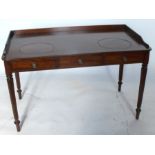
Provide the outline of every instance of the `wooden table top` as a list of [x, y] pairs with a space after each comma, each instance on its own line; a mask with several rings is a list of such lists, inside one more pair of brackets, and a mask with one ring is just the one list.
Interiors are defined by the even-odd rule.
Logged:
[[53, 56], [59, 56], [92, 53], [112, 52], [116, 52], [120, 51], [122, 52], [137, 51], [141, 51], [148, 50], [149, 46], [144, 42], [140, 36], [125, 25], [107, 25], [105, 26], [85, 26], [75, 27], [53, 28], [38, 29], [24, 30], [19, 30], [11, 31], [8, 41], [6, 51], [5, 60], [9, 61], [10, 60], [26, 58], [40, 57]]

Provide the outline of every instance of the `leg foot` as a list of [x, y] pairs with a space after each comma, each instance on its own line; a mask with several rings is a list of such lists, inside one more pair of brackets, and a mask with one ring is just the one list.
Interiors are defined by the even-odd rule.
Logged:
[[20, 121], [19, 120], [14, 122], [16, 126], [17, 131], [20, 132]]
[[140, 116], [141, 109], [136, 109], [136, 118], [138, 121], [139, 118], [139, 114]]

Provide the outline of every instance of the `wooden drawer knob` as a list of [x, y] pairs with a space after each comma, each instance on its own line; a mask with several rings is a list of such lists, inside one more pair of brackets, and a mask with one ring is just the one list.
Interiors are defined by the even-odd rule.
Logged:
[[78, 62], [81, 66], [83, 64], [83, 60], [82, 59], [78, 59]]
[[127, 62], [128, 60], [126, 56], [123, 56], [123, 62]]
[[32, 63], [32, 69], [36, 69], [37, 67], [36, 63]]

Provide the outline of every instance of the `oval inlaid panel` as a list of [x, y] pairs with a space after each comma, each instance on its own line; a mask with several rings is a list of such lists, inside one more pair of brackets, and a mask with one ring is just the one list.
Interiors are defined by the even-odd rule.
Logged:
[[27, 44], [21, 47], [20, 51], [24, 53], [33, 53], [38, 52], [36, 53], [41, 53], [44, 52], [42, 53], [51, 52], [53, 50], [53, 46], [51, 44], [47, 43], [29, 43], [31, 44]]
[[98, 41], [99, 46], [107, 49], [129, 49], [131, 46], [132, 45], [130, 41], [124, 39], [116, 38], [104, 38], [106, 39], [102, 39]]

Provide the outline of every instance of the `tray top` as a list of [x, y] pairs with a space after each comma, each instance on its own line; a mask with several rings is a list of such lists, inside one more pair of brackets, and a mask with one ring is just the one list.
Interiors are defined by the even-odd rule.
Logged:
[[68, 55], [83, 54], [90, 53], [113, 52], [119, 52], [140, 51], [149, 50], [149, 46], [141, 39], [141, 37], [125, 25], [112, 25], [110, 26], [90, 26], [63, 28], [54, 28], [27, 30], [23, 30], [11, 31], [5, 51], [5, 60], [11, 60], [25, 58], [41, 57], [52, 56], [61, 56]]

